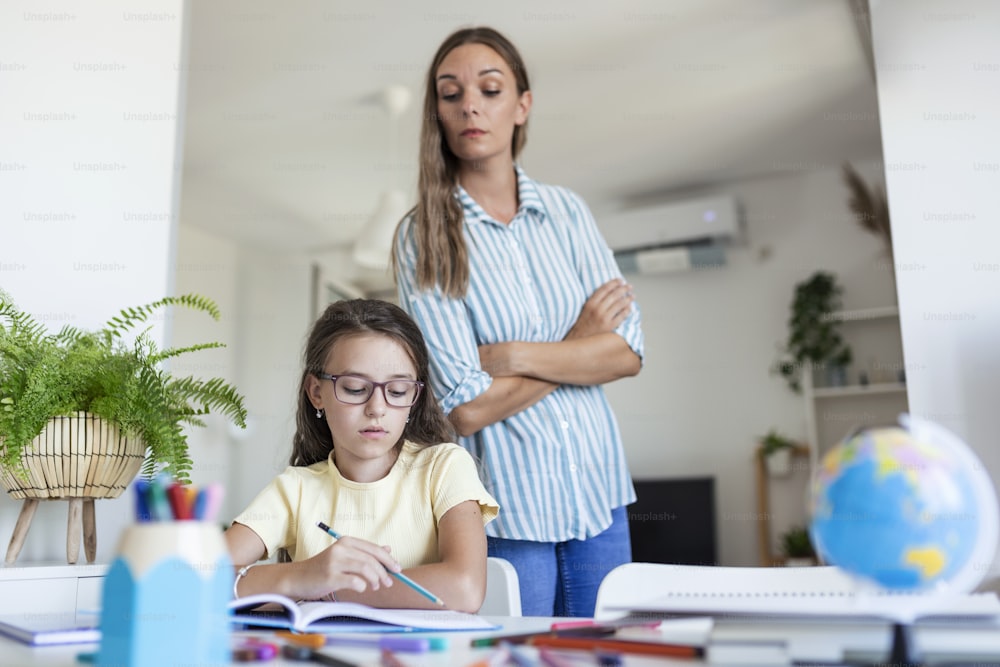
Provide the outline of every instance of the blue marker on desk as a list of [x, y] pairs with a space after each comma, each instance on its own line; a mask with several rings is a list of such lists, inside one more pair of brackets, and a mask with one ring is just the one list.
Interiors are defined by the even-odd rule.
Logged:
[[[394, 576], [417, 592], [438, 605], [444, 607], [445, 603], [435, 595], [407, 576], [400, 572], [389, 572]], [[323, 522], [318, 522], [317, 526], [324, 531], [336, 539], [339, 539], [343, 536], [335, 531]]]

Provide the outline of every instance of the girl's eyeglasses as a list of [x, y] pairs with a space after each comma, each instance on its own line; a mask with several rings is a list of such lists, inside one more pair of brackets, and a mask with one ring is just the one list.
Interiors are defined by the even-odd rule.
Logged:
[[344, 404], [355, 405], [360, 405], [368, 402], [373, 394], [376, 387], [381, 388], [385, 402], [391, 407], [409, 407], [415, 404], [424, 385], [421, 381], [402, 379], [397, 379], [384, 382], [375, 382], [366, 378], [352, 375], [334, 375], [320, 372], [315, 374], [318, 378], [331, 380], [334, 384], [334, 394], [336, 399]]

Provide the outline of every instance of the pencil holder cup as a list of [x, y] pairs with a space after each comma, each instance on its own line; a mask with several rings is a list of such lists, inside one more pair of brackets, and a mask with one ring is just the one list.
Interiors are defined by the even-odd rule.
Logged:
[[206, 665], [230, 664], [230, 646], [227, 604], [231, 596], [233, 569], [219, 526], [214, 523], [195, 521], [166, 521], [131, 525], [122, 533], [116, 558], [112, 563], [104, 580], [102, 610], [100, 624], [102, 637], [97, 661], [99, 665], [141, 667], [167, 664]]

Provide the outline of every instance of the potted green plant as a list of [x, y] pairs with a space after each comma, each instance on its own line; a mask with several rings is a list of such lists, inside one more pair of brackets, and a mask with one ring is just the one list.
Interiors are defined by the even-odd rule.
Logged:
[[845, 369], [852, 360], [852, 350], [844, 341], [840, 333], [840, 321], [831, 315], [841, 308], [842, 288], [832, 273], [819, 271], [796, 286], [788, 321], [788, 337], [780, 357], [772, 369], [785, 378], [791, 389], [797, 393], [801, 391], [802, 373], [821, 366], [831, 374], [827, 384], [843, 384]]
[[808, 530], [802, 526], [793, 526], [781, 535], [781, 549], [784, 556], [786, 566], [816, 565], [816, 554]]
[[764, 436], [759, 439], [759, 454], [763, 459], [770, 475], [778, 477], [788, 475], [791, 471], [792, 455], [796, 442], [779, 434], [776, 430], [772, 429]]
[[205, 312], [217, 320], [220, 316], [215, 302], [197, 295], [168, 297], [146, 305], [121, 311], [98, 331], [87, 332], [68, 326], [52, 334], [29, 314], [18, 309], [6, 295], [0, 294], [0, 466], [6, 478], [23, 478], [27, 472], [24, 456], [51, 418], [85, 412], [113, 423], [123, 435], [143, 443], [142, 473], [149, 476], [162, 468], [179, 481], [187, 482], [192, 463], [188, 451], [184, 425], [204, 426], [201, 417], [215, 410], [244, 428], [246, 415], [243, 398], [234, 387], [220, 378], [175, 377], [163, 368], [163, 362], [183, 354], [224, 346], [217, 342], [160, 350], [146, 329], [138, 333], [130, 345], [123, 338], [158, 310], [175, 305]]
[[[81, 525], [87, 560], [93, 562], [96, 551], [94, 499], [118, 497], [139, 471], [149, 477], [163, 470], [181, 483], [188, 483], [191, 466], [184, 426], [205, 426], [201, 417], [215, 410], [245, 428], [246, 412], [242, 395], [230, 384], [219, 378], [175, 377], [163, 367], [165, 361], [187, 353], [224, 346], [216, 342], [160, 350], [147, 329], [134, 332], [161, 308], [180, 306], [202, 311], [219, 320], [219, 310], [213, 301], [197, 295], [171, 296], [143, 306], [123, 310], [97, 331], [87, 332], [67, 325], [55, 334], [18, 307], [0, 290], [0, 482], [11, 497], [24, 500], [7, 553], [6, 563], [15, 562], [39, 500], [68, 499], [67, 562], [76, 563]], [[136, 333], [130, 344], [124, 339], [127, 333]]]

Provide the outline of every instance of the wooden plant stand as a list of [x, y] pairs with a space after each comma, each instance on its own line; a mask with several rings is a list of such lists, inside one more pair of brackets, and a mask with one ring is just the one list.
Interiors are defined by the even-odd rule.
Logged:
[[118, 497], [139, 472], [145, 455], [145, 443], [122, 434], [117, 426], [89, 413], [79, 412], [73, 415], [52, 417], [44, 429], [22, 453], [21, 460], [26, 474], [18, 475], [9, 470], [0, 470], [0, 483], [12, 498], [24, 500], [8, 548], [5, 561], [9, 564], [16, 562], [40, 500], [68, 500], [67, 539], [66, 554], [68, 564], [76, 564], [79, 556], [81, 537], [88, 564], [94, 562], [96, 551], [95, 499]]
[[[770, 501], [770, 479], [762, 447], [758, 447], [755, 453], [757, 517], [759, 560], [762, 566], [779, 566], [785, 564], [782, 557], [773, 553], [772, 548]], [[811, 455], [809, 447], [802, 445], [794, 445], [792, 449], [792, 458], [793, 466], [797, 458], [807, 458]]]
[[[96, 557], [96, 549], [97, 543], [94, 498], [65, 498], [69, 503], [67, 527], [67, 538], [66, 549], [67, 563], [76, 564], [79, 557], [80, 545], [82, 536], [85, 556], [88, 563], [93, 563]], [[9, 565], [15, 562], [23, 545], [39, 502], [39, 498], [29, 498], [24, 500], [6, 554], [5, 563]]]

